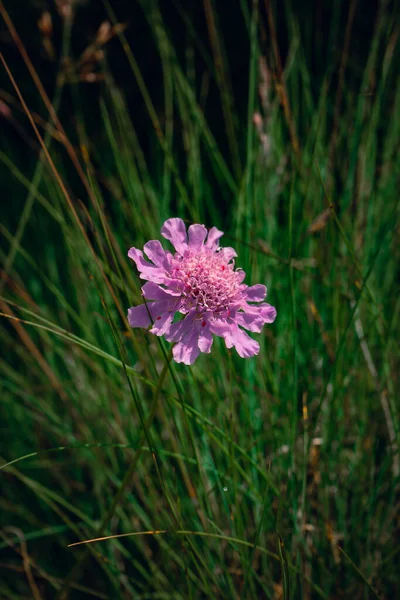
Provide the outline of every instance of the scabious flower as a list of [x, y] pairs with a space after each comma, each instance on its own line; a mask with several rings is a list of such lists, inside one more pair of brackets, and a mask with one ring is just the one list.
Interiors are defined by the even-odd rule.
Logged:
[[[174, 361], [192, 365], [201, 352], [210, 353], [214, 334], [223, 338], [228, 349], [234, 347], [243, 359], [258, 354], [260, 345], [242, 329], [260, 333], [265, 323], [272, 323], [276, 317], [276, 309], [263, 301], [267, 294], [266, 286], [259, 284], [248, 286], [243, 283], [245, 276], [244, 270], [235, 268], [234, 258], [237, 254], [232, 247], [219, 248], [219, 241], [223, 234], [215, 226], [208, 231], [202, 224], [193, 224], [187, 229], [181, 218], [171, 218], [166, 221], [161, 230], [163, 237], [170, 241], [176, 250], [174, 254], [164, 250], [159, 240], [148, 241], [144, 246], [144, 251], [151, 263], [144, 259], [143, 252], [135, 248], [129, 249], [128, 256], [135, 262], [141, 278], [147, 280], [141, 289], [146, 303], [128, 309], [128, 320], [131, 326], [145, 328], [151, 325], [150, 333], [164, 337], [167, 341], [176, 343], [173, 348]], [[174, 320], [178, 315], [183, 315], [179, 320]]]

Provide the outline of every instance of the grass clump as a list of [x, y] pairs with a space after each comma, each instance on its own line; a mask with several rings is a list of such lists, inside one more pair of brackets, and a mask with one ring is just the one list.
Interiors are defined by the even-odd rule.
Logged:
[[[24, 61], [24, 79], [7, 56], [2, 61], [9, 74], [1, 99], [8, 135], [0, 155], [9, 202], [1, 226], [1, 394], [2, 398], [1, 597], [8, 598], [392, 598], [399, 586], [398, 553], [399, 416], [397, 398], [399, 294], [398, 191], [399, 86], [396, 74], [396, 34], [386, 3], [378, 9], [370, 46], [354, 60], [352, 35], [361, 17], [353, 2], [345, 19], [335, 8], [327, 32], [325, 52], [313, 60], [312, 35], [288, 2], [276, 12], [274, 5], [240, 2], [237, 6], [243, 58], [236, 58], [231, 31], [223, 21], [218, 4], [205, 0], [201, 20], [180, 3], [171, 3], [175, 21], [162, 2], [137, 2], [134, 9], [144, 31], [145, 46], [140, 53], [122, 19], [106, 1], [103, 25], [82, 50], [73, 36], [87, 8], [66, 3], [57, 18], [63, 42], [53, 50], [59, 58], [51, 100], [17, 26], [19, 17], [0, 9], [9, 34]], [[201, 355], [193, 369], [171, 363], [169, 345], [141, 330], [128, 329], [126, 308], [140, 302], [141, 282], [125, 254], [129, 248], [159, 237], [161, 222], [172, 216], [221, 228], [236, 249], [249, 281], [265, 283], [279, 318], [260, 336], [261, 354], [246, 362], [216, 341], [210, 355]], [[288, 45], [283, 57], [277, 23], [283, 23]], [[113, 538], [74, 548], [67, 544], [107, 536]], [[124, 64], [124, 86], [115, 58]], [[186, 31], [178, 37], [176, 23]]]

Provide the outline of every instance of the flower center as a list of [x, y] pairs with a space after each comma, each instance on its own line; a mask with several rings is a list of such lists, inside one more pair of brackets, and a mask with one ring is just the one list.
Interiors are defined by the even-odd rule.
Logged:
[[227, 261], [223, 254], [203, 249], [203, 252], [194, 253], [189, 250], [184, 256], [176, 257], [171, 272], [171, 277], [180, 281], [185, 285], [182, 292], [183, 304], [180, 311], [188, 312], [194, 309], [199, 312], [212, 311], [218, 314], [228, 309], [230, 303], [234, 300], [241, 288], [242, 272], [234, 269], [234, 264]]

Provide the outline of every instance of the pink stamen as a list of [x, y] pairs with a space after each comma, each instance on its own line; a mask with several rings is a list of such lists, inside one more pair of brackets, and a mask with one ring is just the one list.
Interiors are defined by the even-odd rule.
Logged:
[[235, 270], [233, 262], [228, 262], [223, 253], [218, 253], [211, 250], [207, 250], [203, 247], [201, 251], [189, 251], [171, 266], [170, 276], [183, 282], [184, 289], [183, 308], [187, 311], [196, 310], [200, 312], [211, 311], [220, 315], [236, 300], [241, 291], [241, 282], [242, 276], [240, 270]]

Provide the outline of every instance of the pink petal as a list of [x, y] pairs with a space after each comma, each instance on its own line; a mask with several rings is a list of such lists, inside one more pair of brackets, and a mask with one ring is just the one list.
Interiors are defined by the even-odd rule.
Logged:
[[221, 322], [217, 323], [210, 323], [210, 330], [216, 335], [223, 337], [227, 348], [235, 347], [238, 353], [243, 359], [259, 353], [259, 344], [249, 336], [234, 323]]
[[198, 346], [201, 352], [206, 353], [210, 353], [211, 351], [211, 347], [213, 342], [213, 338], [211, 333], [209, 327], [205, 326], [200, 333], [199, 337], [198, 338]]
[[272, 323], [276, 319], [277, 313], [276, 308], [267, 303], [262, 303], [259, 305], [247, 305], [242, 307], [245, 312], [251, 315], [259, 315], [264, 321], [264, 323]]
[[233, 346], [231, 329], [234, 324], [223, 321], [212, 321], [210, 324], [210, 330], [213, 334], [223, 338], [227, 347], [230, 348]]
[[177, 311], [179, 304], [179, 300], [166, 296], [166, 299], [145, 303], [135, 307], [131, 307], [128, 311], [128, 318], [129, 324], [133, 327], [148, 327], [153, 321], [154, 325], [159, 321], [165, 322], [166, 317], [172, 315], [171, 322], [175, 312]]
[[248, 305], [242, 306], [244, 312], [238, 312], [235, 317], [235, 320], [237, 324], [253, 332], [260, 333], [265, 323], [273, 323], [276, 317], [276, 309], [272, 306], [266, 303], [262, 303], [261, 305]]
[[243, 358], [248, 358], [252, 356], [257, 355], [260, 349], [259, 343], [254, 340], [245, 332], [237, 327], [237, 328], [232, 336], [232, 340], [233, 344], [239, 355]]
[[151, 324], [151, 320], [147, 308], [145, 304], [141, 304], [141, 305], [129, 308], [128, 311], [128, 321], [131, 327], [140, 327], [147, 328]]
[[183, 255], [188, 246], [187, 245], [187, 237], [186, 228], [184, 222], [179, 218], [173, 218], [166, 220], [162, 227], [161, 232], [162, 236], [170, 241], [176, 250], [179, 254]]
[[211, 249], [212, 250], [216, 250], [218, 247], [219, 243], [219, 239], [223, 236], [223, 232], [219, 230], [215, 227], [212, 227], [209, 232], [208, 235], [207, 241], [205, 244], [206, 247]]
[[260, 333], [265, 323], [264, 319], [260, 315], [256, 314], [253, 315], [248, 313], [237, 313], [235, 320], [237, 324], [252, 332]]
[[266, 323], [272, 323], [275, 321], [277, 314], [276, 308], [266, 303], [264, 303], [260, 306], [260, 310], [263, 317]]
[[227, 262], [229, 262], [232, 258], [237, 257], [237, 254], [235, 250], [231, 247], [225, 247], [221, 249], [220, 253], [223, 255]]
[[210, 329], [212, 333], [220, 337], [224, 337], [225, 335], [229, 334], [231, 326], [231, 324], [229, 324], [225, 321], [224, 321], [215, 320], [210, 323]]
[[267, 292], [267, 288], [263, 285], [261, 284], [257, 284], [247, 288], [245, 291], [246, 300], [248, 301], [255, 302], [260, 302], [264, 300], [266, 296]]
[[131, 248], [128, 253], [128, 255], [136, 264], [137, 268], [140, 273], [140, 278], [145, 279], [152, 281], [156, 283], [162, 283], [165, 277], [165, 273], [164, 269], [159, 268], [148, 262], [143, 258], [143, 253], [135, 248]]
[[148, 282], [142, 286], [142, 293], [147, 299], [151, 300], [155, 300], [170, 299], [171, 296], [180, 296], [182, 292], [177, 291], [167, 288], [163, 288], [153, 282]]
[[174, 360], [178, 363], [183, 363], [187, 365], [193, 364], [200, 353], [200, 350], [198, 344], [198, 334], [193, 328], [184, 338], [183, 340], [174, 346], [173, 350], [173, 354]]
[[150, 330], [150, 332], [158, 336], [164, 335], [169, 331], [172, 321], [174, 317], [175, 311], [167, 311], [159, 315], [155, 318], [153, 326]]
[[194, 327], [193, 322], [196, 315], [195, 311], [191, 311], [193, 312], [187, 314], [186, 317], [182, 320], [172, 324], [168, 333], [166, 334], [165, 339], [170, 342], [178, 342]]
[[200, 250], [207, 235], [207, 230], [204, 225], [194, 224], [189, 227], [188, 231], [189, 243], [189, 247], [196, 251]]
[[181, 295], [185, 285], [183, 281], [179, 279], [176, 279], [166, 276], [164, 280], [165, 290], [168, 294], [177, 295]]
[[159, 240], [151, 240], [145, 244], [143, 249], [145, 253], [148, 257], [155, 265], [159, 267], [168, 268], [168, 263], [167, 252], [163, 248]]
[[242, 270], [237, 270], [238, 282], [240, 283], [245, 279], [246, 275], [246, 273]]

